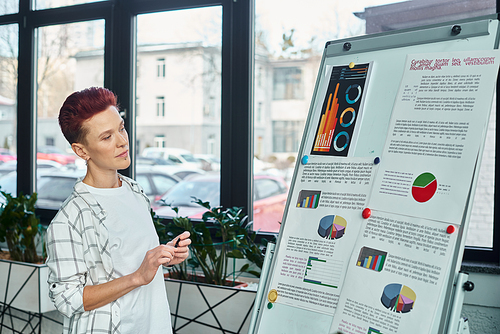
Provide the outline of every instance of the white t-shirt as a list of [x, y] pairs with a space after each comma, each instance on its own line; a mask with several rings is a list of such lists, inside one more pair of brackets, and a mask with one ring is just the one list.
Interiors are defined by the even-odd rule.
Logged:
[[[147, 251], [159, 245], [159, 241], [149, 212], [144, 209], [144, 198], [133, 192], [126, 182], [122, 182], [122, 186], [118, 188], [97, 188], [86, 185], [90, 192], [108, 215], [104, 222], [109, 232], [110, 252], [114, 268], [118, 275], [123, 276], [133, 273], [139, 268]], [[145, 333], [156, 334], [172, 333], [171, 328], [170, 313], [161, 265], [154, 279], [150, 284], [137, 288], [119, 298], [121, 313], [121, 334], [127, 334]]]

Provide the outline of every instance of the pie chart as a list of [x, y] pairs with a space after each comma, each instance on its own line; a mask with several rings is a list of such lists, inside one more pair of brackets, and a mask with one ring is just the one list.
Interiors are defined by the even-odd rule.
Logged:
[[339, 239], [344, 235], [347, 224], [346, 219], [338, 215], [330, 215], [323, 217], [320, 221], [318, 229], [318, 234], [322, 237], [326, 239]]
[[419, 175], [414, 181], [412, 187], [412, 195], [414, 199], [418, 202], [423, 203], [429, 201], [434, 195], [437, 189], [437, 181], [436, 177], [432, 174], [428, 172]]
[[404, 285], [397, 283], [393, 283], [385, 286], [381, 299], [382, 304], [387, 308], [392, 311], [396, 312], [405, 313], [409, 312], [413, 307], [416, 299], [416, 295], [414, 291], [410, 288]]

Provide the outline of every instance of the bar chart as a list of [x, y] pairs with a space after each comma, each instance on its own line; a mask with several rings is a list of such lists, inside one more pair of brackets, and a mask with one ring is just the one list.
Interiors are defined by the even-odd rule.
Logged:
[[342, 269], [342, 261], [331, 260], [327, 260], [316, 257], [310, 256], [308, 260], [303, 280], [303, 282], [325, 286], [327, 287], [338, 288], [340, 278]]
[[387, 256], [387, 252], [382, 251], [374, 249], [367, 247], [362, 247], [359, 254], [357, 262], [357, 266], [361, 267], [380, 272], [383, 268]]
[[296, 206], [302, 208], [316, 209], [318, 206], [321, 193], [321, 191], [303, 190], [299, 192], [299, 194]]

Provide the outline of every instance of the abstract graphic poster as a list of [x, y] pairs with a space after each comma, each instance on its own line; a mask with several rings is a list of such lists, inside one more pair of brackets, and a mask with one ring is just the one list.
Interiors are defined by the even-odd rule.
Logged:
[[362, 113], [365, 92], [370, 72], [370, 64], [366, 63], [353, 66], [336, 66], [332, 68], [325, 98], [322, 105], [321, 114], [316, 130], [314, 142], [311, 152], [312, 155], [323, 155], [347, 157], [357, 134], [356, 130], [356, 126], [360, 121]]

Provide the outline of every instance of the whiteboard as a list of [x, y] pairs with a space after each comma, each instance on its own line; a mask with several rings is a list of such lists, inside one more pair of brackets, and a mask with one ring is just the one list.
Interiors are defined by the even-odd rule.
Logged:
[[[357, 64], [372, 64], [369, 80], [369, 88], [363, 97], [365, 106], [362, 122], [356, 125], [357, 134], [355, 146], [351, 147], [350, 156], [374, 159], [382, 154], [396, 97], [403, 77], [407, 55], [424, 53], [445, 52], [455, 52], [473, 50], [492, 50], [498, 48], [498, 20], [493, 16], [479, 18], [441, 24], [421, 28], [346, 39], [328, 42], [325, 47], [297, 160], [282, 224], [281, 231], [287, 228], [287, 224], [295, 224], [288, 214], [295, 203], [291, 197], [297, 182], [297, 171], [303, 156], [310, 154], [308, 143], [315, 134], [318, 118], [316, 108], [323, 103], [325, 88], [329, 79], [326, 75], [328, 68], [352, 63]], [[255, 305], [257, 314], [252, 333], [264, 334], [269, 333], [328, 333], [333, 319], [332, 315], [280, 303], [275, 303], [270, 307], [267, 297], [271, 282], [277, 273], [277, 263], [278, 255], [286, 250], [280, 233], [267, 277], [260, 279], [265, 283], [259, 305]], [[430, 333], [442, 332], [445, 326], [452, 290], [452, 285], [461, 263], [473, 194], [477, 176], [476, 172], [467, 194], [468, 201], [461, 217], [461, 223], [451, 262], [448, 268], [445, 280], [449, 282], [447, 288], [443, 290]], [[461, 32], [457, 35], [450, 32], [453, 25], [461, 26]], [[479, 162], [483, 147], [481, 146], [478, 158]]]

